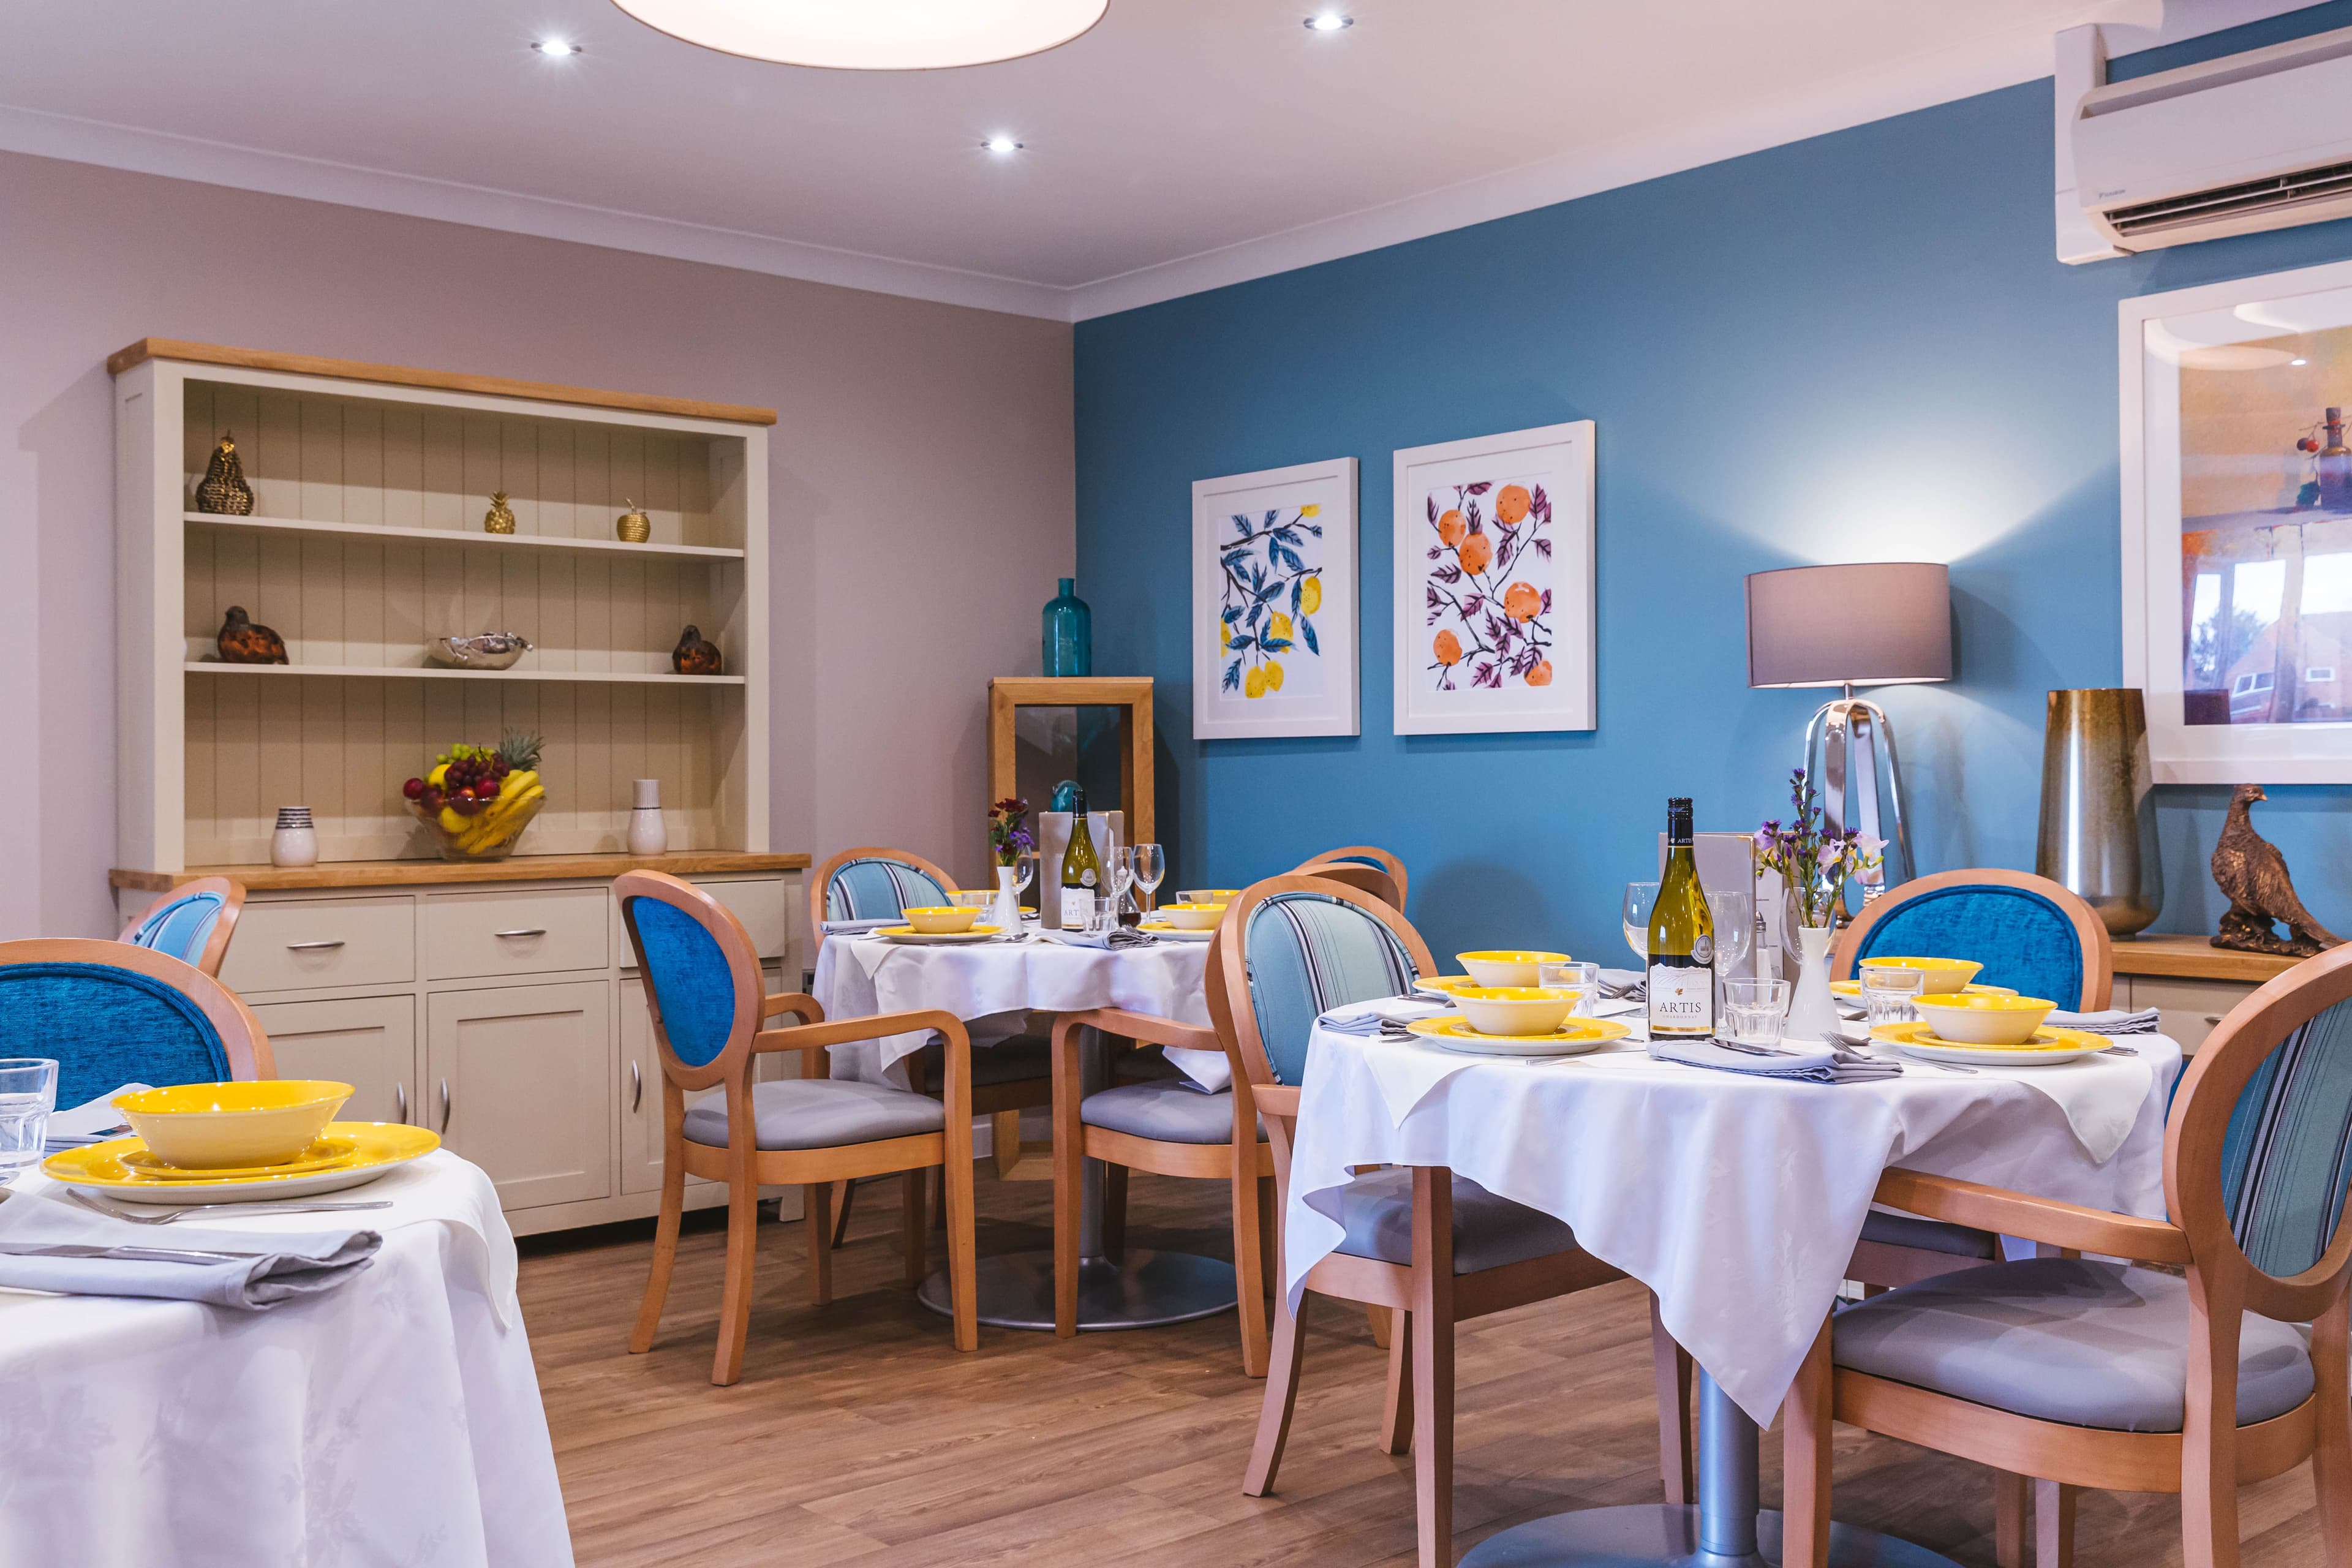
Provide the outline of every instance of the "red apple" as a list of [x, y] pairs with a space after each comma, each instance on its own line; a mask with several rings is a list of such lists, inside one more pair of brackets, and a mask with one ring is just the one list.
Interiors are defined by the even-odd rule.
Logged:
[[419, 799], [425, 787], [423, 780], [418, 777], [410, 777], [404, 784], [403, 793], [405, 797], [412, 800]]

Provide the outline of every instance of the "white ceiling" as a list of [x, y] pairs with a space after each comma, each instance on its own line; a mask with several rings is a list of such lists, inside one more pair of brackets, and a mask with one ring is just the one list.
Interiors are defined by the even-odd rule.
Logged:
[[[603, 0], [218, 0], [193, 9], [182, 0], [15, 0], [0, 9], [0, 146], [1072, 321], [1367, 248], [2049, 73], [2053, 31], [2103, 18], [2117, 51], [2289, 9], [2297, 0], [1340, 0], [1355, 26], [1311, 35], [1301, 21], [1324, 0], [1113, 0], [1105, 22], [1066, 47], [1022, 61], [919, 74], [829, 72], [755, 62], [699, 49], [647, 29]], [[551, 34], [578, 40], [585, 54], [553, 62], [529, 47]], [[982, 139], [1007, 131], [1027, 145], [1009, 159], [982, 152]]]

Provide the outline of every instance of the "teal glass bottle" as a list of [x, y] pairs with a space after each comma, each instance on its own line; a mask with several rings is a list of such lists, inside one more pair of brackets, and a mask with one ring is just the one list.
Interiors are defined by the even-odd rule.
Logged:
[[1045, 605], [1042, 617], [1043, 647], [1042, 672], [1048, 677], [1079, 677], [1091, 675], [1091, 619], [1088, 605], [1075, 595], [1075, 578], [1058, 578], [1058, 595]]

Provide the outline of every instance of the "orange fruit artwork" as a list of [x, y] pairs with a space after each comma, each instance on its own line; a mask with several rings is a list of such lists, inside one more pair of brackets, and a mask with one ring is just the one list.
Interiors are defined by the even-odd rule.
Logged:
[[1497, 521], [1506, 528], [1516, 528], [1528, 514], [1531, 504], [1530, 491], [1523, 486], [1508, 485], [1502, 489], [1496, 498], [1496, 513]]
[[1434, 639], [1433, 651], [1436, 661], [1442, 665], [1450, 667], [1459, 662], [1462, 657], [1462, 649], [1459, 638], [1451, 629], [1439, 632]]
[[1448, 547], [1459, 546], [1467, 534], [1467, 523], [1459, 509], [1449, 509], [1438, 519], [1437, 529], [1442, 542]]
[[1532, 687], [1547, 687], [1551, 683], [1553, 677], [1552, 664], [1548, 660], [1540, 660], [1527, 672], [1524, 679], [1527, 684]]
[[1506, 613], [1516, 620], [1525, 623], [1534, 618], [1541, 610], [1541, 595], [1532, 584], [1523, 581], [1514, 583], [1506, 590], [1503, 602]]
[[1491, 537], [1484, 533], [1469, 535], [1459, 545], [1459, 556], [1464, 571], [1474, 574], [1484, 571], [1491, 561], [1494, 550]]

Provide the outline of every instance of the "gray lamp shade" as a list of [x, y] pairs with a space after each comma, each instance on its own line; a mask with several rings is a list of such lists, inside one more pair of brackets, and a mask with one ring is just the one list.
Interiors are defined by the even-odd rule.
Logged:
[[1746, 577], [1749, 686], [1756, 688], [1862, 686], [1945, 681], [1952, 678], [1948, 569], [1941, 563], [1880, 563], [1793, 568], [1753, 574]]

